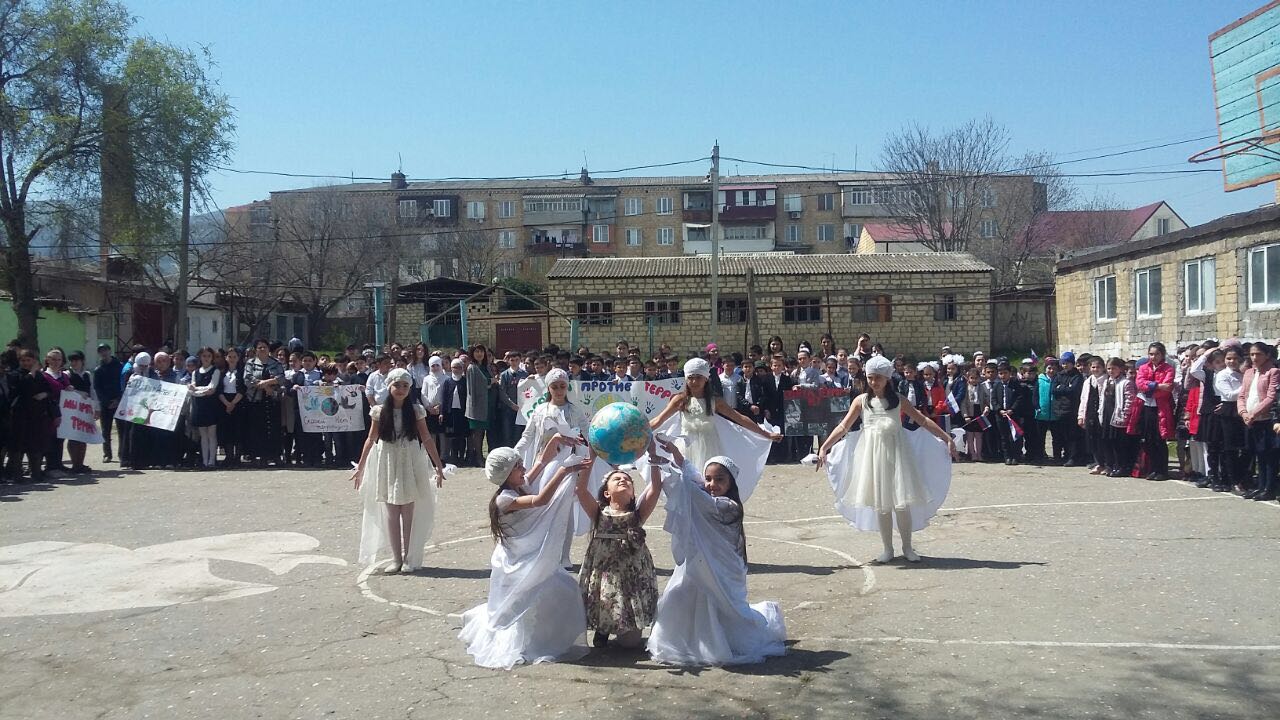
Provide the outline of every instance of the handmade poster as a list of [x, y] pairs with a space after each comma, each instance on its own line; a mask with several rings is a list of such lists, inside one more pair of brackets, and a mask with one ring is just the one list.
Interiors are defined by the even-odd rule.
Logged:
[[651, 420], [659, 415], [668, 405], [672, 397], [683, 390], [685, 380], [682, 376], [659, 380], [643, 380], [632, 383], [635, 401], [639, 409]]
[[543, 402], [546, 389], [545, 381], [537, 375], [531, 375], [518, 382], [517, 393], [520, 410], [516, 418], [517, 425], [526, 425], [535, 407]]
[[364, 386], [356, 385], [343, 385], [341, 386], [304, 386], [298, 388], [298, 404], [303, 432], [311, 433], [363, 431], [365, 426], [361, 397]]
[[852, 403], [848, 389], [825, 387], [798, 387], [784, 392], [784, 411], [785, 423], [784, 434], [790, 436], [827, 436], [843, 418]]
[[174, 431], [189, 395], [186, 384], [167, 383], [154, 379], [134, 375], [130, 377], [114, 418], [123, 421], [169, 431]]
[[97, 405], [87, 394], [72, 390], [62, 390], [60, 405], [60, 419], [57, 431], [57, 438], [91, 444], [101, 444], [103, 440], [100, 427], [94, 416]]
[[615, 402], [623, 402], [635, 404], [635, 400], [632, 389], [635, 383], [629, 381], [625, 382], [601, 381], [570, 381], [568, 396], [570, 402], [579, 404], [587, 409], [589, 414], [594, 416], [595, 412], [604, 407]]

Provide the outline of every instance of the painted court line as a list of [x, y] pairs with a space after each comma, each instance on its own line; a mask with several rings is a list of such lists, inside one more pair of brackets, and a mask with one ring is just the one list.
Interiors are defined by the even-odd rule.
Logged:
[[1280, 644], [1251, 645], [1139, 642], [1091, 642], [1012, 640], [996, 640], [915, 638], [886, 636], [882, 637], [843, 638], [837, 637], [808, 637], [796, 638], [797, 641], [824, 644], [916, 644], [938, 646], [974, 646], [1050, 648], [1127, 649], [1175, 650], [1210, 652], [1280, 652]]

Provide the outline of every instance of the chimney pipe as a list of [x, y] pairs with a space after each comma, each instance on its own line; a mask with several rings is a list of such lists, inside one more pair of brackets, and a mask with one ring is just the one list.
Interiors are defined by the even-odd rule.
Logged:
[[407, 188], [406, 176], [402, 172], [396, 171], [391, 174], [391, 188], [397, 190], [403, 190]]

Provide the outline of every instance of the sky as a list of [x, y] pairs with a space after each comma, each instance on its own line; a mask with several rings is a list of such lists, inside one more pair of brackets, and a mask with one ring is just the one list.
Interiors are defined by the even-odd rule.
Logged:
[[[207, 46], [218, 66], [212, 72], [236, 107], [236, 149], [227, 166], [238, 170], [385, 178], [399, 167], [411, 178], [524, 176], [572, 172], [586, 163], [600, 179], [604, 170], [704, 158], [717, 140], [723, 155], [765, 162], [875, 171], [884, 138], [912, 122], [940, 131], [986, 116], [1009, 130], [1011, 152], [1047, 151], [1064, 161], [1169, 142], [1172, 147], [1065, 165], [1072, 172], [1191, 169], [1186, 157], [1217, 142], [1207, 39], [1210, 33], [1264, 4], [1265, 0], [1171, 0], [1167, 2], [878, 2], [846, 0], [767, 2], [400, 2], [396, 3], [125, 0], [137, 19], [134, 31], [187, 47]], [[1191, 225], [1272, 202], [1274, 186], [1224, 193], [1221, 173], [1079, 179], [1083, 195], [1103, 194], [1129, 208], [1164, 199]], [[220, 208], [266, 198], [274, 191], [343, 181], [222, 172], [209, 178]], [[704, 175], [710, 164], [701, 162], [636, 174]], [[763, 167], [727, 160], [722, 174], [769, 172]]]

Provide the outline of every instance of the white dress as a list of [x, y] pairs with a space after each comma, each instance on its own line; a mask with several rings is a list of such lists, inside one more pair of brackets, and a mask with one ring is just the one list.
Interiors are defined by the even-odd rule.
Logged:
[[563, 405], [556, 405], [548, 401], [536, 407], [531, 414], [528, 422], [514, 448], [521, 454], [525, 469], [531, 468], [546, 442], [558, 431], [571, 431], [585, 433], [590, 422], [590, 415], [587, 409], [577, 403], [567, 403]]
[[903, 427], [900, 407], [886, 408], [884, 400], [864, 395], [861, 417], [862, 429], [851, 431], [833, 447], [828, 456], [828, 476], [835, 494], [835, 508], [858, 530], [875, 531], [879, 529], [879, 514], [909, 509], [911, 513], [913, 530], [923, 529], [944, 501], [950, 484], [951, 467], [948, 445], [921, 428], [910, 430]]
[[[713, 412], [709, 417], [698, 398], [692, 398], [689, 410], [676, 413], [656, 431], [670, 437], [677, 437], [687, 460], [699, 471], [703, 468], [707, 459], [719, 455], [725, 455], [733, 459], [740, 467], [736, 480], [742, 501], [748, 500], [762, 477], [771, 447], [771, 441]], [[647, 477], [648, 467], [646, 457], [642, 456], [635, 464]]]
[[[371, 449], [366, 463], [360, 491], [363, 509], [360, 562], [367, 565], [391, 553], [384, 504], [400, 505], [414, 503], [412, 531], [409, 546], [405, 550], [405, 569], [412, 570], [421, 567], [425, 546], [433, 531], [436, 494], [435, 472], [426, 449], [417, 440], [415, 430], [413, 439], [401, 438], [393, 442], [377, 440]], [[420, 404], [412, 403], [416, 419], [424, 419], [426, 411]], [[383, 406], [374, 406], [371, 410], [371, 419], [378, 421]], [[402, 426], [402, 416], [397, 412], [394, 419], [398, 437]]]
[[728, 498], [711, 496], [702, 488], [702, 477], [688, 460], [680, 471], [669, 472], [662, 491], [667, 496], [665, 529], [671, 534], [672, 551], [676, 566], [659, 602], [647, 648], [655, 662], [689, 666], [721, 666], [763, 662], [766, 657], [785, 655], [785, 626], [779, 606], [773, 602], [747, 604], [747, 568], [739, 549], [741, 507]]
[[[586, 614], [577, 580], [561, 567], [561, 539], [572, 524], [572, 510], [577, 504], [573, 479], [565, 478], [547, 505], [519, 510], [502, 515], [509, 536], [496, 546], [491, 557], [491, 575], [488, 601], [465, 612], [460, 637], [478, 666], [509, 669], [517, 665], [578, 659], [588, 652], [581, 640], [586, 631]], [[500, 495], [500, 507], [509, 504], [517, 495], [508, 489]], [[546, 478], [558, 469], [560, 463], [550, 463], [546, 469]]]
[[715, 424], [716, 413], [707, 414], [703, 401], [697, 398], [690, 398], [687, 409], [680, 412], [683, 453], [695, 468], [702, 468], [708, 458], [722, 454], [720, 439]]

